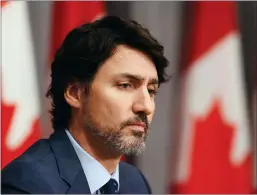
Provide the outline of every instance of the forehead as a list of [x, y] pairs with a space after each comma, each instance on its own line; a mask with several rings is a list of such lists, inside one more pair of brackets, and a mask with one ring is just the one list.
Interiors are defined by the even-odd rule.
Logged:
[[151, 78], [158, 78], [157, 76], [157, 72], [154, 64], [150, 58], [142, 52], [124, 45], [118, 45], [116, 49], [114, 55], [113, 55], [108, 59], [104, 63], [99, 70], [99, 72], [101, 72], [105, 74], [106, 75], [112, 75], [122, 73], [126, 73], [140, 75], [146, 79]]

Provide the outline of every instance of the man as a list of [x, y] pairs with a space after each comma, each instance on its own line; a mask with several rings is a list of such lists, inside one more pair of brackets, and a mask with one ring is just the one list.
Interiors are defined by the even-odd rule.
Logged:
[[25, 153], [5, 167], [2, 171], [2, 193], [73, 193], [96, 194], [113, 193], [146, 194], [151, 193], [150, 187], [141, 172], [136, 168], [126, 163], [120, 161], [122, 154], [139, 155], [145, 150], [145, 141], [148, 135], [148, 128], [153, 116], [155, 108], [154, 99], [159, 85], [167, 80], [165, 72], [168, 62], [163, 53], [163, 48], [150, 34], [145, 28], [133, 21], [125, 21], [115, 16], [108, 16], [95, 22], [83, 25], [71, 31], [67, 36], [63, 44], [56, 53], [52, 66], [52, 81], [48, 91], [47, 96], [52, 98], [52, 121], [54, 132], [49, 139], [42, 139], [29, 148]]

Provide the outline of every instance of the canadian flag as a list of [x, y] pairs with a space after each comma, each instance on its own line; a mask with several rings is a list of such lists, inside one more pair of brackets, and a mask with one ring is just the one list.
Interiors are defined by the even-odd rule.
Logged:
[[29, 21], [27, 2], [23, 1], [10, 1], [6, 2], [1, 2], [2, 16], [2, 85], [2, 97], [1, 101], [2, 111], [2, 127], [1, 142], [2, 152], [1, 169], [12, 160], [21, 154], [33, 143], [40, 137], [40, 128], [39, 124], [40, 106], [38, 91], [34, 54], [32, 42], [32, 38]]
[[181, 72], [182, 84], [181, 110], [180, 121], [179, 151], [174, 176], [171, 187], [170, 192], [175, 193], [246, 193], [251, 193], [253, 188], [252, 170], [252, 157], [251, 142], [249, 124], [247, 116], [245, 92], [242, 64], [242, 58], [240, 42], [240, 35], [238, 31], [235, 2], [230, 1], [228, 2], [191, 2], [190, 5], [192, 9], [188, 18], [191, 19], [188, 25], [189, 29], [187, 32], [188, 38], [185, 45], [187, 52], [183, 57], [185, 61]]

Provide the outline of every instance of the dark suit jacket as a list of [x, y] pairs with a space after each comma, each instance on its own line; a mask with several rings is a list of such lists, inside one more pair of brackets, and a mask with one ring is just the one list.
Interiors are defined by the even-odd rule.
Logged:
[[[41, 139], [34, 144], [22, 155], [6, 166], [1, 172], [2, 178], [1, 182], [2, 186], [2, 193], [19, 193], [48, 194], [46, 193], [63, 194], [67, 193], [76, 194], [90, 194], [88, 183], [79, 160], [71, 143], [64, 130], [52, 134], [49, 139]], [[127, 193], [132, 194], [148, 194], [152, 192], [146, 180], [139, 170], [132, 166], [124, 162], [120, 162], [119, 167], [119, 171], [120, 193], [123, 194]]]

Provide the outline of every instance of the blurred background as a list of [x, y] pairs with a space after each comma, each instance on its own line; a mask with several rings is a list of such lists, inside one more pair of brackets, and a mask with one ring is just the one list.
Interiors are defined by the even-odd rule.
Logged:
[[150, 129], [150, 133], [147, 143], [147, 149], [141, 157], [125, 157], [125, 161], [135, 165], [142, 171], [148, 180], [154, 193], [257, 193], [256, 168], [256, 158], [257, 76], [257, 2], [196, 2], [172, 1], [168, 2], [104, 1], [85, 2], [21, 1], [1, 2], [2, 22], [2, 32], [1, 79], [2, 83], [1, 106], [1, 152], [1, 168], [27, 149], [32, 143], [41, 138], [46, 138], [53, 132], [48, 111], [50, 107], [50, 101], [44, 97], [50, 80], [50, 64], [54, 53], [70, 30], [83, 23], [95, 20], [105, 15], [115, 15], [135, 20], [147, 27], [160, 43], [164, 45], [165, 55], [170, 62], [168, 72], [172, 77], [171, 81], [161, 87], [156, 99], [156, 113]]

